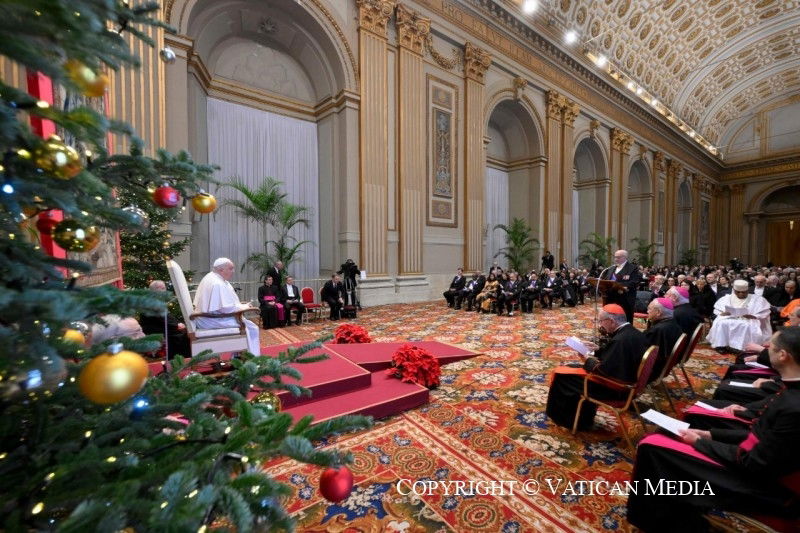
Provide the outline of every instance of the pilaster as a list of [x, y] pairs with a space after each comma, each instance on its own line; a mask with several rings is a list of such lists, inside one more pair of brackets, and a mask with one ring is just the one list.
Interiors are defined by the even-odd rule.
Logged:
[[561, 185], [560, 250], [559, 262], [563, 258], [567, 259], [569, 264], [573, 264], [576, 258], [571, 256], [573, 252], [573, 236], [572, 232], [573, 216], [572, 194], [574, 175], [574, 123], [580, 111], [579, 106], [573, 101], [567, 99], [561, 110], [562, 114], [560, 144], [560, 179]]
[[[729, 227], [733, 233], [739, 228], [744, 227], [744, 196], [745, 184], [737, 184], [731, 186], [729, 221]], [[743, 240], [741, 234], [730, 234], [729, 232], [729, 254], [733, 257], [743, 259], [744, 251], [742, 246]]]
[[561, 125], [563, 118], [562, 110], [567, 98], [556, 91], [550, 89], [546, 94], [546, 129], [545, 134], [547, 162], [544, 192], [544, 228], [542, 233], [546, 239], [541, 243], [544, 249], [549, 249], [557, 255], [558, 261], [561, 260], [560, 228], [561, 190], [560, 182], [562, 165], [561, 160], [562, 152]]
[[387, 113], [388, 97], [387, 74], [387, 25], [395, 6], [395, 0], [357, 0], [359, 23], [359, 61], [361, 76], [360, 149], [361, 213], [360, 225], [361, 243], [361, 264], [370, 276], [381, 276], [387, 274], [388, 157], [388, 120]]
[[628, 171], [630, 163], [630, 148], [634, 139], [629, 133], [617, 128], [611, 128], [611, 167], [610, 171], [611, 181], [611, 203], [610, 216], [611, 234], [616, 240], [619, 247], [625, 246], [626, 240], [627, 218], [627, 203]]
[[425, 219], [426, 175], [426, 161], [422, 154], [427, 153], [425, 124], [426, 120], [423, 45], [430, 31], [430, 20], [419, 15], [400, 3], [396, 11], [396, 21], [398, 33], [398, 78], [401, 89], [397, 95], [399, 108], [397, 121], [398, 125], [399, 211], [400, 220], [399, 231], [399, 274], [404, 275], [423, 273], [423, 227]]
[[484, 129], [485, 73], [491, 63], [491, 57], [486, 51], [467, 42], [465, 47], [464, 66], [465, 88], [465, 135], [464, 139], [465, 165], [465, 208], [464, 212], [465, 222], [465, 239], [464, 268], [468, 270], [481, 269], [483, 264], [484, 187], [485, 175], [485, 153], [483, 147]]

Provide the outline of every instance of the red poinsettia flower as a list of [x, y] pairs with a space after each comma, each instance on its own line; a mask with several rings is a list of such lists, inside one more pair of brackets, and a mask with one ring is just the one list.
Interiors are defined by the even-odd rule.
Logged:
[[428, 351], [410, 344], [404, 344], [392, 355], [392, 367], [386, 371], [388, 374], [399, 378], [405, 382], [409, 382], [429, 387], [435, 387], [439, 385], [441, 372], [439, 361]]
[[371, 343], [372, 341], [367, 330], [359, 326], [351, 324], [342, 324], [335, 329], [334, 336], [334, 344], [341, 344], [366, 343]]

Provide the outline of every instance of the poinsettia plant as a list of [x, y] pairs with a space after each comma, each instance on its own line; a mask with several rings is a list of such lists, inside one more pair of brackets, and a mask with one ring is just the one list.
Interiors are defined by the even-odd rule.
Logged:
[[334, 336], [334, 344], [372, 343], [372, 341], [367, 330], [359, 326], [351, 324], [342, 324], [335, 329]]
[[399, 378], [405, 382], [409, 382], [432, 388], [439, 385], [441, 372], [439, 361], [431, 353], [426, 350], [410, 344], [404, 344], [392, 355], [392, 367], [386, 371], [388, 374]]

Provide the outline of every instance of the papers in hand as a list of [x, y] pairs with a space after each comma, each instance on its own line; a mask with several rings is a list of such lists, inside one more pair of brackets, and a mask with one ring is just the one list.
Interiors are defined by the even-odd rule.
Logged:
[[735, 381], [729, 381], [729, 385], [744, 388], [755, 388], [752, 383]]
[[726, 306], [725, 311], [732, 317], [741, 317], [748, 314], [748, 309], [745, 307], [738, 307]]
[[700, 401], [699, 401], [694, 404], [695, 407], [697, 407], [710, 411], [719, 411], [722, 410], [718, 408], [705, 403]]
[[689, 423], [681, 421], [661, 413], [652, 409], [642, 413], [641, 417], [660, 427], [665, 429], [676, 435], [679, 435], [679, 431], [689, 429]]
[[567, 338], [565, 342], [567, 346], [575, 350], [583, 357], [587, 356], [591, 351], [579, 338], [572, 336]]
[[755, 361], [746, 361], [745, 364], [746, 366], [756, 368], [765, 369], [770, 368], [766, 365], [764, 365]]

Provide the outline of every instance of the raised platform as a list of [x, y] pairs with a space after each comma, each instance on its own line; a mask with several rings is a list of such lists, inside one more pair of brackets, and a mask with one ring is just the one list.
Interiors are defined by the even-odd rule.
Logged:
[[[386, 374], [385, 369], [390, 367], [393, 353], [403, 344], [412, 344], [429, 351], [443, 364], [474, 357], [480, 354], [461, 347], [436, 341], [416, 341], [342, 345], [326, 344], [307, 353], [310, 355], [327, 354], [329, 359], [307, 364], [292, 364], [302, 375], [300, 381], [286, 376], [285, 382], [300, 385], [312, 391], [312, 397], [302, 396], [298, 397], [285, 390], [278, 393], [283, 411], [292, 414], [295, 420], [307, 415], [313, 415], [316, 423], [339, 416], [357, 414], [383, 418], [423, 405], [429, 401], [429, 390], [422, 386], [403, 382]], [[262, 356], [275, 356], [289, 348], [303, 346], [302, 342], [261, 347]], [[168, 362], [150, 362], [151, 375], [157, 375], [163, 372]], [[219, 372], [219, 368], [210, 363], [202, 365], [194, 370], [203, 373]], [[225, 362], [231, 359], [231, 354], [221, 354]], [[248, 399], [255, 397], [259, 391], [255, 390], [248, 395]]]
[[390, 367], [392, 356], [397, 349], [403, 345], [410, 344], [426, 350], [439, 360], [441, 365], [478, 356], [478, 353], [458, 346], [436, 341], [408, 341], [404, 342], [391, 342], [360, 344], [325, 344], [326, 348], [331, 352], [338, 354], [372, 372]]

